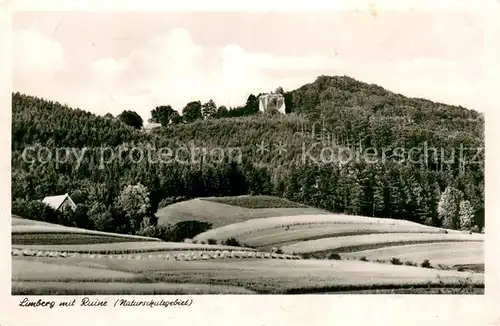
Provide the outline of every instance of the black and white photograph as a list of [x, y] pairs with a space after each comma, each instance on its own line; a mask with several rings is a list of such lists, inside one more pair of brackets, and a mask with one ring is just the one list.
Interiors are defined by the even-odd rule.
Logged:
[[12, 13], [11, 172], [11, 293], [26, 307], [39, 305], [38, 296], [84, 296], [88, 305], [100, 305], [95, 296], [122, 296], [117, 306], [141, 305], [126, 296], [203, 295], [402, 295], [485, 295], [485, 112], [492, 110], [485, 98], [485, 27], [479, 11], [381, 10], [373, 2], [358, 10], [340, 11], [18, 11]]

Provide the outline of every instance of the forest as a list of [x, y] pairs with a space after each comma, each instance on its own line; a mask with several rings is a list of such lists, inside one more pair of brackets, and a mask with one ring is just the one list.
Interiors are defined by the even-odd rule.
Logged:
[[[181, 110], [176, 110], [167, 104], [151, 109], [151, 122], [161, 123], [162, 127], [151, 132], [144, 132], [142, 118], [132, 110], [124, 110], [117, 118], [109, 114], [100, 116], [53, 101], [18, 93], [12, 94], [12, 212], [23, 217], [105, 231], [142, 234], [156, 226], [154, 214], [158, 208], [182, 200], [205, 196], [273, 195], [339, 213], [410, 220], [424, 224], [457, 229], [484, 228], [484, 116], [473, 110], [395, 94], [379, 86], [364, 83], [345, 76], [320, 76], [312, 83], [291, 91], [276, 90], [284, 94], [287, 111], [286, 115], [258, 111], [257, 96], [250, 94], [244, 106], [233, 108], [218, 107], [214, 102], [191, 101]], [[161, 155], [161, 149], [191, 148], [210, 150], [238, 149], [238, 155], [219, 159], [173, 160], [168, 161], [145, 159], [143, 154]], [[40, 203], [44, 196], [68, 193], [78, 206], [76, 212], [58, 213]], [[357, 159], [342, 157], [341, 153], [348, 153]]]

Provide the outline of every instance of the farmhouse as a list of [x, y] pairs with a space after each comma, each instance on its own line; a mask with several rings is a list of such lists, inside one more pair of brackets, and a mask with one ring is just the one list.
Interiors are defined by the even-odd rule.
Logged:
[[259, 111], [264, 112], [272, 110], [275, 110], [279, 112], [284, 114], [286, 113], [285, 108], [285, 102], [284, 97], [282, 94], [278, 93], [270, 93], [266, 94], [263, 94], [258, 97], [259, 105]]
[[57, 211], [63, 211], [69, 209], [75, 211], [77, 206], [76, 205], [67, 193], [63, 195], [45, 197], [42, 201], [45, 204]]

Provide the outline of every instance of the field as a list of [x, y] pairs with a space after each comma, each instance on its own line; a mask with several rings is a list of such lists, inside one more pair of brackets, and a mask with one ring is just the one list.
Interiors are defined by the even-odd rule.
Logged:
[[11, 241], [13, 245], [49, 244], [80, 244], [103, 243], [115, 242], [138, 241], [161, 241], [158, 239], [132, 235], [128, 235], [96, 231], [70, 227], [44, 222], [28, 220], [17, 217], [12, 217]]
[[482, 242], [483, 237], [480, 235], [458, 234], [435, 234], [393, 233], [388, 233], [384, 234], [374, 234], [325, 238], [316, 240], [306, 241], [282, 247], [282, 251], [290, 253], [304, 253], [317, 252], [329, 250], [334, 250], [338, 252], [353, 251], [367, 250], [371, 248], [379, 248], [406, 243], [416, 244], [421, 243], [443, 242], [452, 241], [450, 242], [473, 241]]
[[12, 288], [12, 295], [113, 295], [117, 293], [124, 295], [179, 295], [188, 294], [192, 295], [215, 294], [254, 294], [255, 292], [244, 288], [232, 286], [223, 285], [179, 283], [125, 283], [111, 282], [104, 283], [88, 282], [67, 282], [63, 283], [57, 282], [14, 282]]
[[365, 257], [369, 260], [389, 260], [394, 257], [404, 261], [409, 261], [420, 262], [427, 259], [436, 264], [451, 265], [484, 264], [484, 242], [478, 242], [468, 241], [466, 242], [442, 242], [418, 244], [411, 245], [393, 246], [369, 250], [365, 250], [342, 254], [342, 256], [353, 258]]
[[[381, 288], [385, 289], [407, 287], [427, 288], [438, 287], [460, 287], [464, 281], [472, 288], [482, 287], [484, 276], [476, 273], [449, 271], [442, 271], [406, 266], [395, 266], [355, 261], [291, 260], [273, 259], [265, 260], [249, 259], [229, 261], [177, 261], [153, 259], [149, 260], [124, 260], [102, 259], [97, 262], [88, 258], [81, 257], [62, 259], [42, 258], [43, 263], [26, 257], [15, 257], [13, 261], [14, 270], [13, 280], [19, 287], [13, 289], [14, 293], [29, 289], [33, 292], [49, 287], [52, 292], [59, 291], [67, 294], [86, 293], [101, 294], [110, 293], [110, 289], [93, 287], [87, 293], [74, 282], [110, 282], [123, 284], [117, 293], [137, 291], [138, 284], [177, 283], [178, 288], [172, 285], [170, 290], [176, 289], [185, 293], [193, 293], [183, 284], [208, 284], [243, 288], [256, 293], [271, 293], [275, 294], [298, 293], [364, 290]], [[52, 282], [50, 286], [46, 282]]]
[[159, 210], [156, 214], [161, 225], [166, 223], [173, 224], [184, 221], [194, 220], [211, 223], [213, 228], [219, 227], [231, 224], [259, 218], [281, 216], [288, 216], [308, 214], [327, 214], [328, 212], [315, 208], [295, 204], [295, 206], [286, 202], [277, 204], [275, 200], [270, 200], [266, 196], [263, 204], [253, 204], [255, 208], [248, 208], [250, 200], [243, 197], [230, 197], [226, 200], [219, 198], [212, 198], [200, 198], [177, 203], [170, 205]]
[[246, 240], [255, 241], [257, 246], [263, 246], [267, 244], [299, 241], [303, 241], [314, 236], [325, 237], [330, 234], [336, 236], [347, 234], [359, 234], [379, 232], [437, 233], [459, 233], [456, 231], [447, 231], [439, 228], [431, 227], [407, 221], [344, 215], [331, 214], [307, 214], [287, 216], [279, 216], [264, 218], [257, 218], [212, 229], [198, 235], [193, 239], [198, 240], [206, 240], [210, 239], [221, 240], [233, 237], [246, 243]]
[[[159, 212], [168, 212], [168, 223], [192, 219], [214, 223], [213, 228], [192, 238], [193, 243], [164, 242], [158, 239], [85, 230], [13, 217], [12, 222], [12, 294], [88, 295], [94, 294], [246, 294], [343, 293], [458, 293], [479, 294], [484, 292], [484, 235], [426, 226], [408, 221], [334, 214], [267, 196], [243, 196], [237, 197], [197, 199], [168, 206]], [[232, 246], [205, 243], [212, 239], [219, 243], [233, 237], [243, 246]], [[424, 260], [429, 260], [428, 266], [419, 266]]]
[[13, 245], [13, 249], [37, 251], [53, 251], [75, 253], [115, 254], [132, 253], [160, 252], [165, 251], [196, 251], [204, 250], [208, 251], [223, 250], [237, 250], [254, 251], [254, 249], [219, 245], [206, 245], [185, 243], [165, 242], [149, 242], [116, 242], [112, 243], [96, 244], [54, 245]]
[[50, 223], [41, 221], [26, 219], [16, 215], [12, 215], [11, 223], [13, 228], [15, 227], [13, 226], [26, 225], [32, 225], [47, 226], [65, 228], [64, 226]]
[[205, 201], [210, 201], [239, 207], [252, 209], [271, 208], [308, 208], [308, 206], [301, 204], [282, 198], [270, 196], [237, 196], [233, 197], [208, 197], [201, 199]]
[[102, 282], [111, 281], [132, 281], [140, 279], [140, 276], [131, 273], [119, 271], [94, 268], [91, 266], [87, 267], [75, 265], [62, 265], [39, 261], [14, 259], [12, 265], [12, 281], [36, 281], [41, 282], [57, 280], [61, 282], [76, 281], [90, 281], [98, 279]]

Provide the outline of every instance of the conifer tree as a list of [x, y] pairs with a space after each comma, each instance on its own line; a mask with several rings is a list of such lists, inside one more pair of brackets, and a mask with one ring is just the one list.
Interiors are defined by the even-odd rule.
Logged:
[[474, 222], [474, 210], [471, 204], [468, 200], [464, 200], [460, 202], [459, 212], [460, 226], [461, 229], [469, 229], [473, 226]]
[[375, 178], [374, 176], [373, 198], [373, 216], [383, 217], [383, 214], [385, 214], [386, 210], [385, 193], [383, 181], [382, 177], [378, 174], [376, 173]]

